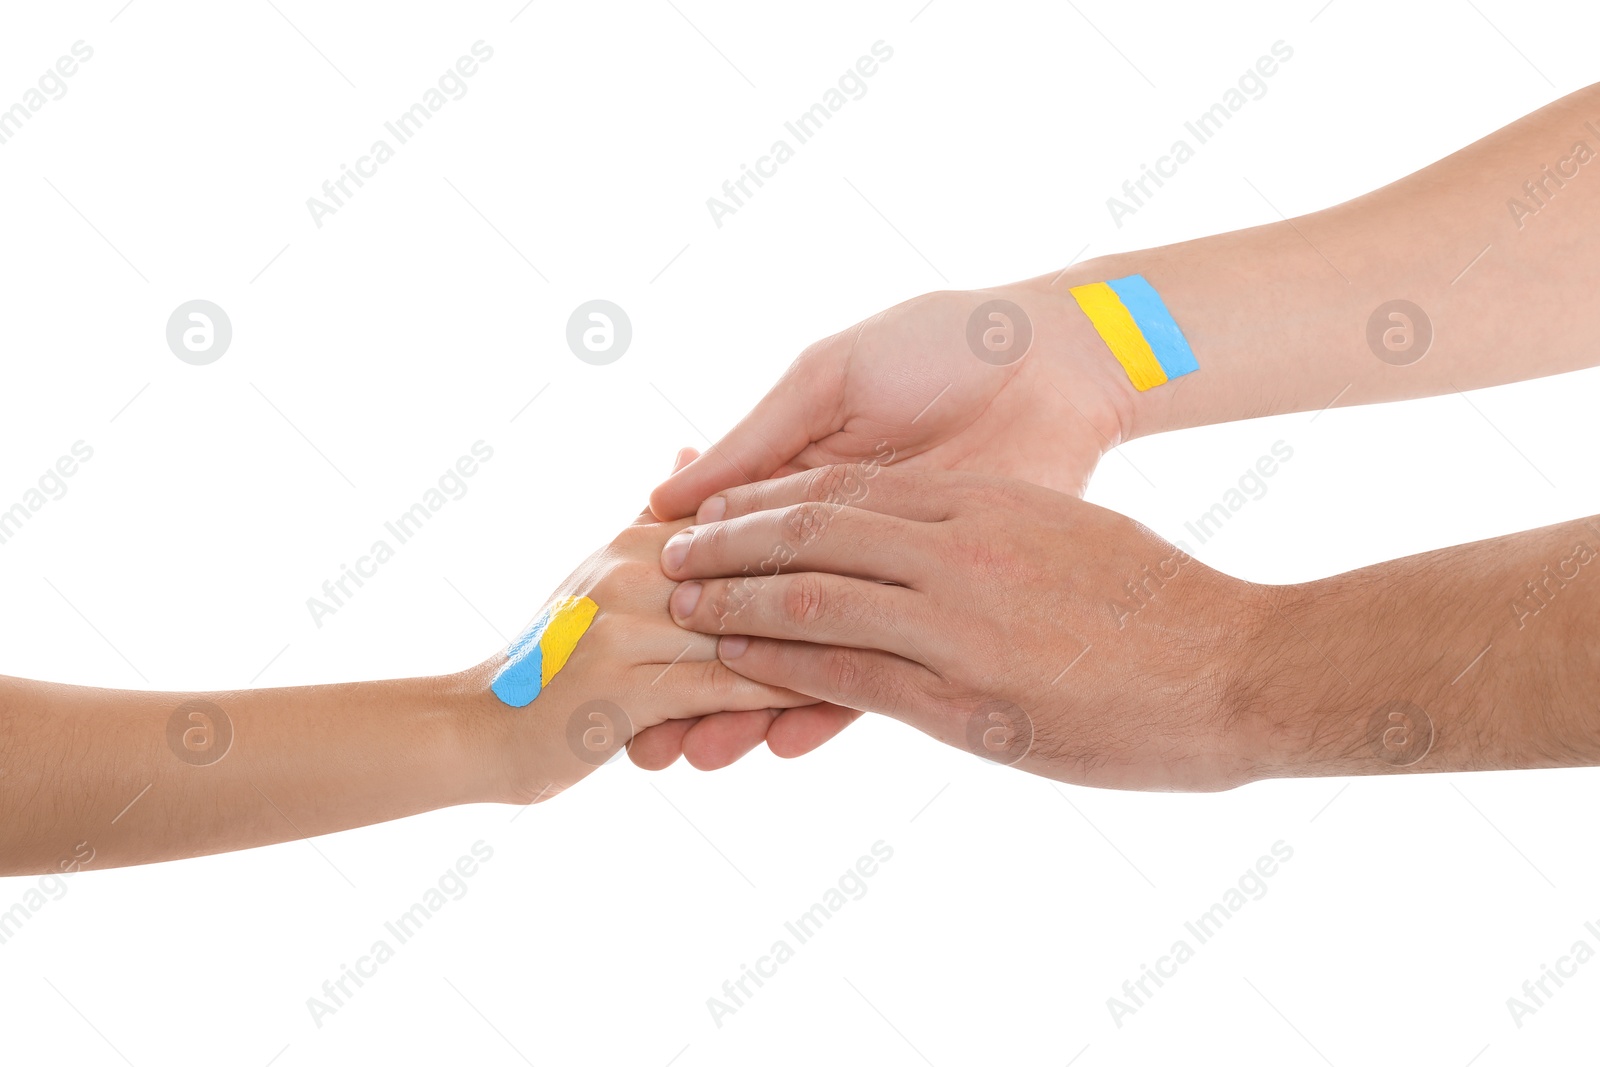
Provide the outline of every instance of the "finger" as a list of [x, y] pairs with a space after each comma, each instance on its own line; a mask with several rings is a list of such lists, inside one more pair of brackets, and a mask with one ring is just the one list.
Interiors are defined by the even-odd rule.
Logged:
[[652, 677], [664, 675], [677, 664], [712, 661], [716, 659], [714, 639], [704, 635], [686, 632], [682, 629], [666, 625], [637, 626], [637, 618], [623, 618], [615, 630], [611, 630], [611, 621], [603, 609], [585, 636], [586, 640], [590, 633], [605, 634], [605, 641], [591, 651], [595, 658], [615, 657], [613, 661], [630, 662], [654, 670]]
[[642, 769], [656, 771], [665, 769], [674, 763], [683, 750], [683, 740], [689, 729], [702, 720], [697, 717], [678, 719], [670, 719], [641, 730], [628, 741], [626, 746], [630, 760]]
[[724, 664], [747, 678], [786, 691], [811, 694], [812, 698], [845, 707], [886, 714], [909, 722], [918, 709], [929, 703], [939, 677], [921, 665], [883, 651], [735, 636], [722, 638], [718, 648]]
[[697, 717], [723, 711], [748, 711], [772, 708], [781, 709], [814, 703], [816, 699], [757, 681], [730, 670], [718, 660], [706, 662], [681, 662], [662, 675], [654, 666], [644, 665], [633, 668], [632, 678], [635, 682], [639, 705], [637, 717], [632, 707], [624, 707], [636, 724], [647, 726], [673, 719]]
[[760, 745], [778, 712], [771, 708], [754, 711], [725, 712], [700, 718], [683, 740], [682, 750], [687, 762], [699, 770], [706, 771], [720, 769], [730, 765]]
[[827, 702], [780, 711], [766, 731], [767, 746], [774, 755], [787, 759], [807, 754], [831, 739], [862, 715], [860, 711]]
[[940, 522], [952, 514], [948, 485], [965, 483], [966, 475], [943, 472], [933, 475], [947, 484], [931, 487], [929, 472], [891, 468], [874, 460], [856, 464], [835, 464], [807, 470], [781, 478], [732, 488], [708, 498], [699, 508], [695, 519], [698, 525], [807, 502], [843, 505], [915, 521]]
[[701, 580], [681, 583], [669, 597], [669, 610], [679, 626], [704, 634], [737, 634], [881, 650], [925, 664], [919, 643], [936, 653], [944, 644], [926, 631], [919, 618], [925, 598], [913, 589], [819, 572], [802, 573]]
[[652, 509], [661, 520], [690, 516], [707, 496], [722, 489], [769, 477], [779, 466], [793, 459], [804, 447], [838, 429], [843, 382], [842, 357], [847, 347], [839, 335], [803, 353], [753, 410], [703, 455], [659, 485], [650, 498]]
[[856, 508], [809, 502], [684, 529], [665, 542], [661, 556], [663, 573], [675, 580], [706, 577], [772, 574], [797, 571], [820, 571], [873, 580], [888, 580], [916, 589], [934, 560], [925, 535], [933, 526]]
[[[699, 456], [698, 451], [691, 447], [684, 447], [677, 450], [672, 469], [674, 474], [680, 472], [691, 462]], [[634, 526], [652, 524], [659, 521], [649, 503], [634, 521]]]

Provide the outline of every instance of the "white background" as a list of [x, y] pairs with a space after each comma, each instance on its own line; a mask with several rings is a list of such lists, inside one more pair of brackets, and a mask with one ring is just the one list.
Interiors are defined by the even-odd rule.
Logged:
[[[634, 515], [678, 448], [724, 432], [806, 343], [924, 290], [999, 284], [1094, 256], [1255, 224], [1325, 206], [1395, 179], [1592, 80], [1600, 15], [1579, 4], [1322, 2], [814, 3], [785, 9], [708, 0], [361, 5], [98, 0], [77, 5], [6, 5], [0, 33], [0, 106], [10, 106], [78, 39], [95, 55], [1, 151], [0, 507], [9, 507], [80, 438], [95, 456], [0, 554], [0, 673], [95, 685], [198, 690], [454, 671], [490, 655], [577, 562]], [[1591, 964], [1518, 1030], [1505, 1002], [1600, 919], [1600, 872], [1585, 829], [1600, 790], [1597, 771], [1270, 782], [1219, 795], [1141, 795], [1068, 787], [992, 767], [889, 721], [867, 719], [809, 758], [781, 763], [762, 750], [719, 774], [609, 766], [560, 800], [524, 812], [481, 805], [239, 854], [78, 876], [0, 950], [0, 1060], [86, 1064], [452, 1062], [1083, 1064], [1171, 1062], [1209, 1048], [1242, 1062], [1485, 1064], [1569, 1060], [1593, 1038], [1600, 963]], [[1303, 580], [1396, 556], [1600, 512], [1591, 441], [1600, 373], [1587, 372], [1459, 397], [1236, 424], [1136, 442], [1104, 461], [1090, 497], [1176, 538], [1279, 439], [1295, 456], [1198, 557], [1253, 581]], [[480, 438], [496, 450], [469, 488], [319, 630], [304, 603]], [[1294, 57], [1149, 205], [1117, 229], [1104, 202], [1280, 39]], [[305, 1004], [480, 839], [494, 856], [414, 941], [319, 1029]], [[704, 204], [881, 39], [895, 54], [831, 123], [720, 229]], [[481, 38], [495, 56], [344, 208], [316, 228], [305, 204]], [[1116, 1027], [1106, 1004], [1280, 839], [1294, 857], [1145, 1007]], [[719, 1028], [705, 1006], [880, 839], [894, 855], [816, 938]], [[234, 323], [232, 349], [206, 368], [179, 363], [164, 344], [167, 315], [195, 297], [218, 302]], [[620, 362], [591, 367], [566, 350], [566, 316], [597, 296], [627, 309], [635, 340]], [[0, 878], [0, 910], [38, 881]]]

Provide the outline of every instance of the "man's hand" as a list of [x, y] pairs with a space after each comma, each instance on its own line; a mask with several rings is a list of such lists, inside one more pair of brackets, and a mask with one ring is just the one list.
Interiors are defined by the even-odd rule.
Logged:
[[752, 680], [902, 719], [939, 739], [1046, 776], [1092, 785], [1157, 789], [1221, 789], [1260, 778], [1600, 765], [1600, 720], [1592, 696], [1600, 687], [1600, 520], [1588, 518], [1404, 558], [1298, 585], [1261, 587], [1220, 575], [1120, 515], [1038, 487], [972, 475], [881, 470], [846, 505], [826, 504], [855, 472], [833, 467], [725, 493], [728, 519], [680, 531], [663, 549], [662, 566], [679, 584], [669, 602], [681, 626], [720, 637], [719, 658]]
[[679, 624], [704, 634], [721, 634], [720, 659], [746, 677], [844, 706], [890, 714], [954, 746], [1060, 780], [1110, 787], [1197, 790], [1223, 789], [1251, 780], [1259, 743], [1249, 720], [1234, 714], [1243, 661], [1271, 605], [1254, 587], [1209, 569], [1129, 519], [1049, 489], [982, 475], [885, 469], [875, 472], [851, 506], [833, 504], [858, 469], [835, 466], [725, 492], [725, 519], [681, 532], [663, 549], [663, 570], [681, 582], [669, 602]]

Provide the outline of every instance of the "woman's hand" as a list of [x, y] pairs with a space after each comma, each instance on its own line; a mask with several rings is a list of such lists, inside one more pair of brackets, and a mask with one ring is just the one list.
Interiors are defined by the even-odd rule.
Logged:
[[1017, 478], [1080, 496], [1100, 456], [1123, 439], [1132, 387], [1066, 290], [1039, 279], [989, 290], [933, 292], [902, 303], [807, 348], [774, 387], [734, 429], [656, 489], [651, 498], [652, 510], [664, 520], [694, 514], [706, 498], [723, 489], [825, 465], [885, 460], [917, 467], [981, 472]]

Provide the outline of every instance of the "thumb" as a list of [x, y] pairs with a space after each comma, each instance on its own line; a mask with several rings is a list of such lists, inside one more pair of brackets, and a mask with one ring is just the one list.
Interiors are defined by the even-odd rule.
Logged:
[[724, 489], [766, 479], [810, 444], [837, 430], [843, 417], [843, 353], [848, 349], [847, 335], [839, 335], [802, 354], [778, 382], [736, 426], [701, 455], [656, 488], [649, 499], [654, 514], [663, 521], [693, 515], [706, 498]]
[[701, 455], [698, 450], [692, 447], [685, 446], [679, 449], [673, 462], [672, 473], [676, 474], [684, 469], [690, 463]]
[[[680, 472], [700, 455], [699, 451], [691, 447], [682, 447], [677, 452], [672, 469], [674, 475]], [[648, 503], [644, 509], [635, 520], [634, 525], [647, 525], [658, 521]]]

